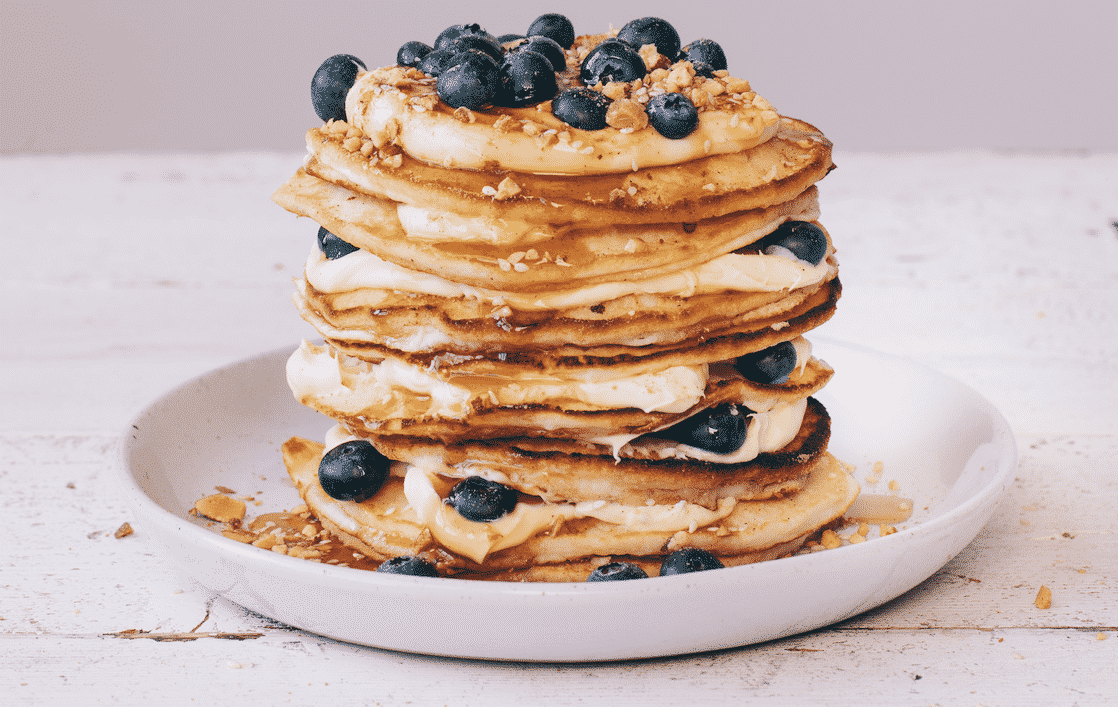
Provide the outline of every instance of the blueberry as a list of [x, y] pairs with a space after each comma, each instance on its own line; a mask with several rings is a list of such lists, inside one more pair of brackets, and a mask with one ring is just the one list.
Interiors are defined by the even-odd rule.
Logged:
[[726, 404], [707, 409], [666, 429], [656, 433], [657, 436], [664, 437], [694, 447], [718, 454], [729, 454], [738, 450], [745, 441], [748, 422], [746, 415], [735, 404]]
[[318, 247], [328, 260], [335, 260], [358, 250], [359, 248], [343, 240], [329, 231], [324, 227], [320, 226], [317, 236]]
[[774, 247], [783, 247], [800, 259], [817, 266], [826, 255], [828, 244], [826, 236], [821, 228], [810, 222], [798, 221], [787, 221], [762, 240], [762, 249], [766, 254], [771, 254], [770, 249]]
[[358, 73], [367, 67], [360, 59], [348, 54], [337, 54], [325, 60], [312, 77], [311, 92], [312, 104], [318, 117], [324, 121], [332, 120], [345, 120], [345, 101], [347, 93], [354, 84]]
[[442, 31], [434, 43], [433, 48], [437, 50], [444, 49], [453, 41], [463, 35], [481, 35], [496, 39], [476, 23], [471, 24], [465, 24], [453, 25]]
[[626, 42], [638, 49], [642, 46], [648, 44], [654, 44], [658, 52], [672, 60], [678, 55], [680, 48], [680, 39], [678, 33], [672, 25], [663, 19], [652, 17], [645, 17], [628, 22], [618, 33], [617, 38]]
[[655, 96], [648, 101], [646, 108], [650, 125], [656, 129], [661, 135], [671, 139], [681, 139], [692, 133], [698, 125], [698, 114], [696, 108], [689, 98], [678, 92], [670, 92]]
[[568, 18], [560, 14], [548, 13], [541, 16], [531, 23], [526, 34], [530, 36], [538, 35], [550, 38], [557, 42], [563, 49], [570, 49], [574, 42], [575, 36], [573, 25]]
[[780, 384], [786, 382], [789, 375], [795, 367], [797, 362], [797, 356], [795, 346], [790, 342], [785, 341], [760, 351], [744, 355], [736, 360], [734, 366], [745, 378], [751, 381], [764, 384]]
[[664, 576], [724, 568], [723, 563], [706, 550], [695, 548], [685, 548], [672, 553], [664, 560], [660, 569], [660, 576]]
[[529, 105], [552, 99], [558, 90], [554, 67], [545, 55], [532, 51], [522, 50], [508, 54], [499, 69], [500, 87], [495, 101], [500, 105], [514, 107]]
[[595, 569], [587, 578], [586, 582], [617, 581], [623, 580], [644, 579], [648, 577], [647, 573], [641, 568], [633, 563], [623, 562], [611, 562]]
[[454, 57], [455, 64], [438, 75], [436, 87], [437, 93], [444, 103], [454, 108], [463, 107], [470, 109], [478, 109], [491, 102], [497, 91], [500, 84], [498, 66], [492, 57], [481, 51], [471, 49]]
[[502, 484], [488, 480], [482, 477], [473, 476], [465, 479], [453, 487], [444, 502], [451, 506], [466, 519], [479, 522], [487, 522], [495, 520], [512, 511], [516, 506], [518, 495], [516, 490]]
[[376, 571], [382, 573], [429, 577], [439, 577], [435, 567], [431, 562], [415, 556], [399, 556], [381, 563]]
[[433, 77], [437, 77], [446, 70], [453, 66], [456, 62], [457, 53], [447, 50], [438, 50], [436, 49], [424, 56], [415, 67], [420, 71], [429, 76]]
[[324, 491], [332, 498], [360, 502], [372, 497], [383, 485], [388, 476], [389, 468], [389, 460], [376, 450], [368, 440], [350, 440], [330, 450], [322, 457], [318, 472], [319, 481]]
[[409, 41], [402, 45], [397, 52], [397, 64], [403, 66], [416, 67], [422, 59], [432, 51], [433, 48], [422, 42], [416, 41]]
[[487, 35], [473, 34], [462, 34], [446, 44], [442, 49], [451, 52], [458, 53], [473, 49], [486, 53], [498, 63], [502, 61], [504, 53], [502, 48], [496, 39]]
[[612, 81], [627, 82], [643, 78], [647, 72], [643, 59], [631, 45], [618, 39], [607, 39], [591, 50], [582, 63], [580, 77], [584, 85], [589, 86]]
[[544, 55], [549, 61], [556, 72], [564, 71], [566, 67], [566, 57], [563, 49], [552, 39], [541, 36], [534, 36], [510, 49], [510, 53], [524, 51], [532, 51]]
[[555, 116], [573, 127], [585, 130], [599, 130], [606, 127], [606, 113], [612, 100], [601, 93], [587, 88], [572, 88], [564, 91], [555, 98], [552, 104], [552, 111]]
[[701, 63], [708, 65], [714, 70], [727, 70], [727, 60], [721, 47], [717, 42], [707, 39], [700, 39], [683, 47], [680, 52], [678, 59], [690, 61], [694, 64]]

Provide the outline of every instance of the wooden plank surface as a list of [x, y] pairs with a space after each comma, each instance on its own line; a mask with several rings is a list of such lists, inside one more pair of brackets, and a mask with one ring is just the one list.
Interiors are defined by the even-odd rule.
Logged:
[[[235, 606], [176, 575], [151, 546], [142, 526], [119, 540], [112, 532], [132, 519], [114, 482], [116, 439], [132, 413], [166, 389], [215, 366], [311, 336], [289, 304], [290, 280], [309, 250], [315, 228], [272, 205], [267, 196], [299, 162], [298, 154], [134, 155], [0, 158], [0, 233], [9, 255], [0, 265], [5, 297], [0, 309], [0, 502], [8, 535], [0, 550], [0, 687], [11, 704], [219, 704], [247, 700], [262, 704], [323, 704], [325, 700], [375, 704], [572, 704], [585, 703], [720, 704], [749, 697], [770, 704], [1108, 705], [1118, 701], [1113, 672], [1118, 656], [1118, 411], [1118, 155], [838, 154], [839, 169], [822, 184], [823, 219], [838, 245], [845, 291], [839, 314], [820, 332], [927, 363], [972, 385], [1001, 408], [1017, 432], [1021, 461], [1016, 481], [994, 518], [973, 543], [932, 578], [893, 602], [834, 627], [759, 646], [670, 659], [568, 666], [501, 664], [404, 655], [343, 644], [287, 628]], [[1052, 588], [1052, 607], [1041, 611], [1032, 604], [1040, 584]], [[126, 637], [132, 629], [194, 640]]]

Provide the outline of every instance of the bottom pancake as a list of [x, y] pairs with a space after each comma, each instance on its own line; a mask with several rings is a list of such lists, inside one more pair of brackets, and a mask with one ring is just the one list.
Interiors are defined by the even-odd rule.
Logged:
[[[770, 559], [793, 552], [803, 537], [840, 517], [859, 494], [859, 486], [830, 453], [812, 470], [801, 490], [791, 496], [771, 500], [734, 502], [731, 498], [714, 512], [682, 503], [673, 506], [619, 507], [615, 504], [547, 504], [523, 495], [514, 512], [490, 524], [467, 521], [439, 500], [450, 484], [411, 467], [403, 481], [393, 475], [374, 497], [360, 503], [333, 499], [323, 491], [316, 476], [323, 445], [294, 437], [282, 446], [287, 470], [308, 508], [337, 539], [370, 557], [383, 560], [402, 555], [419, 555], [433, 562], [442, 575], [488, 575], [484, 578], [535, 581], [575, 581], [574, 574], [612, 557], [640, 558], [641, 563], [658, 566], [664, 556], [684, 547], [700, 547], [732, 564]], [[543, 525], [523, 524], [517, 518], [543, 518]], [[415, 494], [416, 487], [430, 495]], [[498, 525], [508, 518], [516, 523]]]

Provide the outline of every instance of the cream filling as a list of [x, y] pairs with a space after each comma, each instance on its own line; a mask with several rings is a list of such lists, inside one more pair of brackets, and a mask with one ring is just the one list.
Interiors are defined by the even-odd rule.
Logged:
[[457, 376], [447, 382], [419, 367], [393, 359], [374, 364], [338, 357], [332, 349], [304, 341], [287, 362], [287, 379], [290, 387], [300, 401], [315, 400], [343, 414], [374, 414], [381, 419], [426, 416], [456, 419], [467, 417], [479, 400], [503, 407], [536, 403], [547, 403], [578, 409], [605, 410], [635, 408], [648, 412], [682, 413], [696, 405], [704, 395], [709, 372], [706, 364], [671, 367], [660, 372], [593, 381], [567, 380], [531, 372], [515, 378], [499, 378], [487, 376]]
[[442, 242], [464, 242], [479, 241], [496, 245], [517, 243], [552, 238], [555, 234], [551, 228], [523, 221], [489, 217], [464, 217], [452, 212], [418, 207], [402, 203], [396, 203], [396, 212], [402, 228], [412, 239]]
[[393, 142], [414, 158], [444, 167], [575, 175], [627, 172], [647, 167], [680, 164], [711, 155], [737, 153], [763, 143], [775, 134], [780, 116], [762, 99], [754, 106], [743, 106], [738, 112], [710, 111], [701, 113], [695, 131], [681, 139], [669, 139], [650, 128], [628, 133], [610, 127], [596, 131], [579, 130], [564, 124], [549, 113], [529, 109], [509, 112], [520, 119], [541, 124], [555, 134], [555, 140], [541, 140], [518, 129], [500, 133], [485, 121], [461, 122], [447, 112], [408, 105], [409, 95], [397, 88], [379, 85], [380, 71], [361, 73], [346, 98], [347, 123], [358, 128], [377, 145]]
[[685, 297], [729, 291], [789, 291], [821, 282], [831, 276], [835, 267], [825, 259], [815, 266], [796, 258], [777, 255], [729, 253], [695, 267], [644, 280], [615, 282], [537, 293], [520, 293], [472, 287], [434, 275], [414, 271], [384, 260], [367, 251], [359, 250], [335, 260], [328, 260], [316, 246], [309, 255], [305, 268], [305, 279], [319, 292], [335, 294], [364, 288], [405, 292], [449, 298], [472, 298], [522, 310], [555, 310], [594, 305], [627, 296], [643, 294]]
[[455, 482], [444, 482], [436, 475], [416, 466], [409, 466], [404, 477], [404, 492], [409, 503], [437, 541], [445, 547], [478, 563], [482, 562], [489, 553], [517, 545], [564, 520], [591, 517], [638, 532], [673, 532], [686, 529], [691, 531], [714, 523], [729, 515], [736, 505], [736, 498], [720, 499], [717, 510], [713, 511], [702, 506], [681, 501], [673, 505], [630, 506], [598, 500], [569, 504], [539, 504], [519, 502], [513, 511], [491, 522], [477, 522], [466, 519], [444, 501], [435, 484], [445, 487], [444, 495]]
[[588, 438], [588, 442], [610, 447], [616, 460], [627, 458], [689, 459], [722, 464], [733, 464], [751, 461], [761, 453], [778, 451], [793, 440], [801, 427], [807, 404], [806, 398], [789, 403], [778, 403], [770, 409], [749, 414], [745, 440], [739, 449], [728, 454], [720, 454], [670, 440], [655, 437], [655, 433], [643, 435], [622, 434]]

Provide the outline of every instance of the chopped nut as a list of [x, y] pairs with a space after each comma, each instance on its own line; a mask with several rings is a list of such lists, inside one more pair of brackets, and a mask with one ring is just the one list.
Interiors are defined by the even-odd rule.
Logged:
[[492, 195], [495, 200], [502, 201], [508, 199], [517, 195], [521, 192], [521, 188], [508, 176], [499, 183], [497, 188]]
[[695, 75], [694, 67], [690, 61], [682, 61], [675, 64], [666, 78], [665, 83], [673, 84], [681, 88], [690, 86]]
[[738, 94], [750, 91], [750, 83], [746, 80], [727, 76], [722, 80], [728, 92]]
[[833, 530], [827, 529], [821, 534], [820, 543], [825, 549], [836, 549], [842, 545], [841, 538]]
[[355, 136], [353, 137], [347, 137], [342, 144], [345, 149], [350, 152], [354, 152], [359, 151], [362, 145], [362, 141], [360, 137]]
[[529, 136], [537, 136], [543, 133], [546, 128], [544, 125], [530, 121], [522, 121], [522, 131]]
[[192, 509], [196, 514], [218, 522], [225, 522], [240, 521], [244, 519], [246, 508], [245, 503], [241, 501], [222, 494], [214, 494], [198, 500]]
[[243, 530], [239, 530], [224, 529], [222, 531], [222, 535], [227, 538], [246, 544], [250, 544], [255, 540], [255, 536], [251, 533]]
[[644, 108], [639, 102], [627, 99], [619, 99], [611, 103], [606, 113], [606, 123], [614, 128], [640, 130], [648, 125], [648, 115]]
[[515, 122], [511, 116], [507, 115], [503, 115], [496, 120], [493, 126], [494, 130], [499, 133], [505, 133], [510, 131], [513, 127], [513, 123]]
[[1033, 604], [1039, 609], [1049, 609], [1051, 606], [1052, 592], [1047, 586], [1041, 585]]
[[667, 57], [660, 54], [657, 50], [655, 44], [645, 44], [639, 48], [638, 53], [644, 62], [647, 71], [651, 71], [655, 69], [663, 69], [671, 66], [671, 60]]
[[851, 544], [858, 544], [866, 541], [866, 536], [856, 533], [851, 535], [848, 539]]
[[322, 557], [322, 553], [315, 549], [296, 546], [289, 548], [287, 554], [290, 556], [302, 559], [314, 560]]
[[613, 101], [617, 101], [627, 99], [630, 89], [630, 84], [623, 82], [614, 82], [612, 81], [603, 86], [602, 93]]
[[895, 526], [883, 524], [879, 526], [879, 535], [882, 537], [893, 534], [897, 532]]
[[726, 87], [722, 82], [715, 80], [708, 80], [703, 83], [701, 89], [713, 98], [714, 97], [720, 96], [726, 93]]
[[471, 124], [476, 121], [476, 116], [472, 111], [464, 106], [460, 106], [453, 111], [453, 117], [461, 122]]
[[132, 528], [128, 522], [124, 522], [114, 533], [114, 538], [119, 539], [130, 535], [134, 532]]

